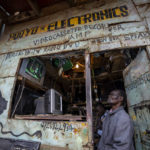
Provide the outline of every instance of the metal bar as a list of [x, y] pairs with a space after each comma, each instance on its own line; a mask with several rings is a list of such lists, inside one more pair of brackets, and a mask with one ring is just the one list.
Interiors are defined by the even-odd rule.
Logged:
[[0, 22], [0, 39], [1, 39], [5, 29], [5, 24], [2, 22]]
[[10, 15], [2, 6], [1, 4], [0, 7], [0, 20], [1, 18], [4, 23], [5, 23], [8, 18]]
[[93, 122], [92, 107], [92, 99], [91, 84], [91, 76], [90, 61], [90, 54], [86, 52], [85, 53], [85, 64], [86, 68], [85, 71], [86, 75], [85, 73], [86, 77], [86, 104], [87, 118], [89, 133], [89, 143], [92, 144], [91, 147], [93, 144]]

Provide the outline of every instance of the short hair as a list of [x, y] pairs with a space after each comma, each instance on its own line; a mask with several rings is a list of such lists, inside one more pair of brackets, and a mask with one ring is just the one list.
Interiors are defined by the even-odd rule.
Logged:
[[105, 108], [103, 104], [101, 102], [97, 104], [97, 108], [99, 106], [103, 108]]

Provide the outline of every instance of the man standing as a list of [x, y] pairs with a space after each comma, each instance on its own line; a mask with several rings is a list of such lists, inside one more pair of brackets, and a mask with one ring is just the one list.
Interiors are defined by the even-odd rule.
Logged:
[[98, 146], [98, 150], [134, 150], [133, 143], [133, 125], [131, 120], [129, 116], [125, 111], [123, 107], [123, 105], [126, 99], [126, 95], [125, 95], [124, 91], [120, 90], [114, 90], [109, 94], [108, 98], [108, 102], [111, 106], [111, 110], [110, 111], [107, 115], [103, 123], [102, 136]]

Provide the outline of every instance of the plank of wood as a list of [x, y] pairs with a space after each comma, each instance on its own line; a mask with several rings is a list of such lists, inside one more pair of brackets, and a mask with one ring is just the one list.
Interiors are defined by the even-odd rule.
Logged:
[[[29, 87], [37, 90], [40, 90], [44, 91], [48, 90], [48, 88], [43, 86], [31, 81], [31, 80], [25, 78], [25, 87]], [[20, 75], [16, 78], [21, 81], [22, 81], [24, 77]]]
[[60, 115], [46, 114], [42, 114], [40, 115], [15, 115], [15, 119], [19, 119], [28, 120], [28, 119], [33, 120], [72, 120], [70, 121], [77, 120], [85, 120], [86, 117], [84, 116], [80, 116], [66, 115]]

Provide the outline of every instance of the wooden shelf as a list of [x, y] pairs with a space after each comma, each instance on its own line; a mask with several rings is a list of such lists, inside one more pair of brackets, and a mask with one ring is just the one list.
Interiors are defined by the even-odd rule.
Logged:
[[69, 121], [67, 120], [72, 121], [82, 121], [86, 119], [86, 116], [81, 116], [67, 115], [60, 115], [46, 114], [43, 114], [39, 115], [15, 115], [15, 119], [31, 120], [55, 120], [59, 121], [57, 120], [62, 121]]
[[[28, 87], [38, 90], [40, 90], [45, 91], [49, 89], [45, 87], [43, 87], [43, 86], [33, 82], [27, 79], [25, 79], [25, 86]], [[22, 76], [18, 76], [18, 80], [22, 81], [23, 79], [23, 77]]]

